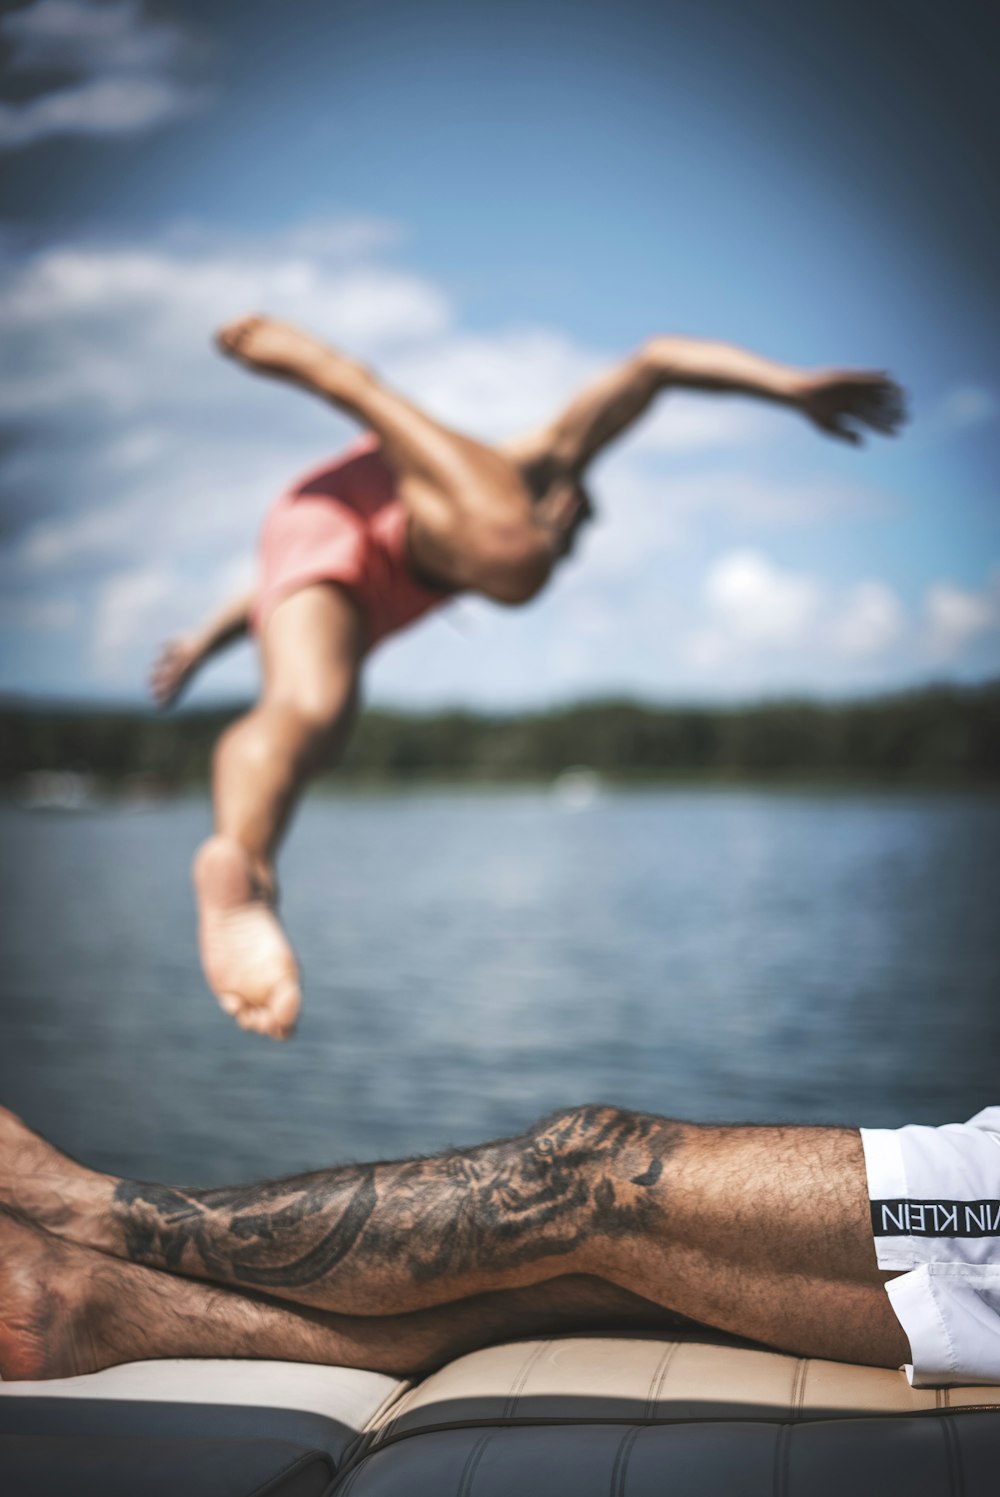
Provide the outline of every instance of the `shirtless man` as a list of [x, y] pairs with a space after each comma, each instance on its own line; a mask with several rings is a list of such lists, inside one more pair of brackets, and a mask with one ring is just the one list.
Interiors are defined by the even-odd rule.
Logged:
[[491, 1341], [610, 1325], [652, 1329], [694, 1321], [796, 1354], [895, 1368], [908, 1362], [914, 1383], [1000, 1382], [1000, 1108], [987, 1108], [965, 1124], [895, 1129], [700, 1126], [606, 1106], [583, 1106], [550, 1116], [515, 1138], [410, 1161], [352, 1165], [262, 1184], [231, 1188], [181, 1189], [114, 1178], [77, 1165], [0, 1108], [0, 1372], [5, 1380], [62, 1377], [150, 1357], [247, 1357], [346, 1365], [402, 1375], [424, 1371]]
[[369, 369], [288, 325], [251, 315], [220, 330], [220, 349], [253, 371], [294, 383], [352, 416], [370, 433], [345, 454], [308, 473], [280, 497], [264, 525], [256, 591], [233, 602], [202, 630], [168, 645], [153, 669], [151, 687], [160, 705], [168, 705], [207, 657], [250, 629], [259, 636], [264, 686], [257, 706], [225, 733], [215, 752], [213, 782], [215, 833], [198, 851], [194, 866], [202, 963], [209, 986], [239, 1026], [282, 1040], [292, 1032], [300, 1009], [300, 978], [294, 954], [276, 915], [274, 858], [292, 811], [308, 779], [338, 756], [352, 727], [362, 663], [379, 641], [458, 592], [474, 592], [508, 606], [526, 603], [542, 589], [591, 511], [582, 478], [592, 458], [639, 417], [662, 390], [684, 388], [751, 395], [794, 408], [828, 435], [857, 444], [864, 428], [891, 435], [903, 420], [902, 392], [885, 374], [853, 370], [805, 371], [771, 362], [725, 344], [658, 336], [583, 390], [555, 420], [531, 434], [491, 447], [454, 432], [384, 386]]

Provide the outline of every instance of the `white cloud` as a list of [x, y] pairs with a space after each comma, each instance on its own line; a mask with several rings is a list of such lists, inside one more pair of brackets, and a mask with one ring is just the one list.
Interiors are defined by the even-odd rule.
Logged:
[[138, 635], [145, 634], [150, 621], [178, 591], [178, 578], [169, 570], [155, 563], [108, 577], [99, 590], [93, 645], [95, 669], [100, 676], [115, 675], [119, 659]]
[[855, 585], [848, 593], [838, 617], [833, 622], [831, 637], [835, 651], [854, 659], [868, 659], [882, 654], [900, 639], [904, 631], [905, 617], [901, 603], [891, 588], [881, 581], [865, 581]]
[[947, 581], [937, 582], [928, 589], [924, 601], [926, 623], [925, 648], [931, 659], [940, 663], [951, 663], [970, 642], [1000, 627], [1000, 571], [996, 571], [985, 589], [980, 592], [965, 590]]
[[758, 551], [743, 549], [724, 554], [711, 566], [704, 581], [703, 594], [707, 623], [691, 637], [689, 647], [693, 660], [707, 667], [731, 656], [797, 648], [817, 617], [823, 598], [823, 589], [815, 577], [782, 569]]
[[194, 97], [161, 79], [109, 78], [76, 85], [20, 104], [0, 104], [0, 150], [12, 150], [58, 134], [83, 134], [102, 135], [132, 132], [162, 124], [193, 105]]
[[757, 445], [783, 426], [787, 432], [787, 413], [778, 413], [762, 405], [735, 398], [706, 398], [683, 392], [672, 392], [659, 403], [628, 440], [629, 446], [636, 450], [674, 454], [711, 449]]
[[130, 549], [140, 541], [140, 528], [131, 525], [129, 508], [123, 504], [83, 511], [64, 519], [43, 522], [29, 530], [18, 554], [18, 561], [29, 572], [47, 572], [84, 559], [92, 555], [113, 555], [124, 545]]
[[564, 334], [543, 328], [519, 328], [488, 335], [468, 335], [454, 330], [446, 341], [437, 340], [405, 353], [394, 361], [393, 380], [402, 390], [419, 396], [421, 403], [454, 426], [496, 438], [541, 425], [606, 361], [580, 347]]
[[252, 558], [245, 553], [222, 561], [195, 581], [171, 566], [152, 561], [106, 576], [97, 592], [94, 629], [91, 638], [91, 665], [99, 681], [112, 683], [127, 679], [140, 681], [159, 643], [190, 628], [196, 620], [248, 586], [253, 570]]
[[38, 0], [32, 5], [10, 12], [0, 20], [0, 37], [10, 48], [8, 71], [21, 74], [58, 71], [75, 75], [73, 81], [19, 102], [0, 105], [0, 149], [12, 150], [61, 134], [115, 135], [153, 128], [204, 103], [204, 94], [182, 82], [177, 72], [186, 50], [186, 36], [174, 25], [147, 17], [137, 0], [112, 0], [99, 4], [89, 0]]
[[844, 667], [878, 669], [906, 639], [906, 615], [897, 595], [883, 580], [871, 579], [855, 583], [842, 592], [833, 589], [813, 573], [785, 569], [757, 550], [743, 549], [723, 554], [708, 569], [701, 585], [699, 624], [681, 641], [685, 659], [701, 670], [754, 669], [762, 685], [765, 680], [807, 681], [819, 673], [830, 682], [841, 679]]
[[941, 442], [979, 428], [992, 426], [1000, 414], [1000, 394], [993, 387], [970, 381], [956, 386], [928, 403], [927, 409], [917, 409], [915, 426], [916, 434]]
[[951, 393], [944, 404], [943, 413], [950, 421], [953, 427], [961, 426], [966, 427], [992, 421], [997, 416], [998, 402], [994, 392], [985, 388], [971, 385], [958, 388]]
[[12, 325], [32, 331], [69, 320], [144, 318], [147, 332], [195, 347], [201, 355], [210, 329], [226, 316], [263, 307], [327, 331], [340, 342], [363, 350], [438, 333], [451, 321], [448, 301], [436, 287], [419, 277], [384, 266], [342, 265], [340, 251], [331, 252], [335, 265], [294, 250], [276, 254], [268, 247], [261, 251], [251, 244], [238, 251], [208, 247], [190, 253], [125, 246], [65, 247], [43, 252], [12, 276], [0, 299], [0, 310]]

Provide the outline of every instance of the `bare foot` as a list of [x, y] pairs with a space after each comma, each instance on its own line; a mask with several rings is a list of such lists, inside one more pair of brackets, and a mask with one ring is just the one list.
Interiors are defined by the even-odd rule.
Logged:
[[77, 1163], [31, 1130], [20, 1118], [4, 1107], [0, 1107], [0, 1207], [24, 1215], [47, 1230], [61, 1236], [77, 1237], [78, 1232], [84, 1232], [95, 1207], [99, 1208], [106, 1200], [110, 1187], [108, 1178]]
[[57, 1378], [92, 1372], [110, 1363], [108, 1357], [101, 1355], [96, 1334], [99, 1320], [92, 1263], [96, 1262], [99, 1277], [100, 1259], [68, 1246], [0, 1209], [0, 1376], [6, 1381]]
[[224, 1011], [231, 1015], [242, 1028], [284, 1040], [293, 1032], [301, 1006], [298, 966], [291, 948], [274, 911], [272, 894], [255, 871], [247, 852], [233, 839], [214, 835], [200, 847], [193, 869], [199, 913], [199, 944], [205, 977]]
[[295, 327], [258, 314], [252, 314], [238, 319], [222, 327], [216, 334], [216, 343], [222, 352], [261, 372], [295, 380], [305, 380], [330, 357], [330, 351], [320, 342]]

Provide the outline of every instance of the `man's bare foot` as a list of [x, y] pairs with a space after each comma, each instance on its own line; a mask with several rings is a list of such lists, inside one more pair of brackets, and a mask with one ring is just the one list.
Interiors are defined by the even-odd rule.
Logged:
[[298, 381], [306, 380], [330, 358], [330, 352], [322, 343], [291, 325], [257, 314], [250, 314], [221, 327], [216, 334], [216, 343], [222, 352], [263, 373]]
[[58, 1378], [96, 1371], [114, 1360], [101, 1352], [97, 1335], [101, 1317], [97, 1303], [100, 1296], [95, 1277], [99, 1278], [103, 1261], [95, 1255], [71, 1248], [6, 1211], [0, 1209], [0, 1376], [6, 1381]]
[[223, 1009], [242, 1027], [277, 1039], [287, 1039], [294, 1030], [302, 1002], [296, 959], [274, 911], [272, 894], [241, 845], [231, 838], [216, 835], [204, 843], [196, 856], [193, 873], [199, 912], [199, 944], [205, 977]]
[[0, 1107], [0, 1207], [27, 1217], [48, 1231], [64, 1237], [89, 1241], [91, 1221], [107, 1200], [111, 1185], [108, 1178], [77, 1163], [31, 1130], [20, 1118], [4, 1107]]

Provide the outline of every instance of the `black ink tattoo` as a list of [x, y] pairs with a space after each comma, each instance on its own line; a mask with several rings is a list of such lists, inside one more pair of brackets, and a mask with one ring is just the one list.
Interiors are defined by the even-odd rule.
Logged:
[[134, 1261], [263, 1290], [327, 1308], [350, 1307], [361, 1313], [382, 1313], [380, 1296], [451, 1277], [463, 1293], [468, 1283], [491, 1282], [520, 1265], [573, 1252], [593, 1241], [655, 1231], [665, 1207], [662, 1183], [665, 1162], [679, 1145], [683, 1127], [658, 1117], [596, 1106], [569, 1110], [544, 1120], [523, 1136], [431, 1158], [342, 1168], [248, 1187], [195, 1190], [122, 1182], [116, 1190], [115, 1209], [127, 1256]]

